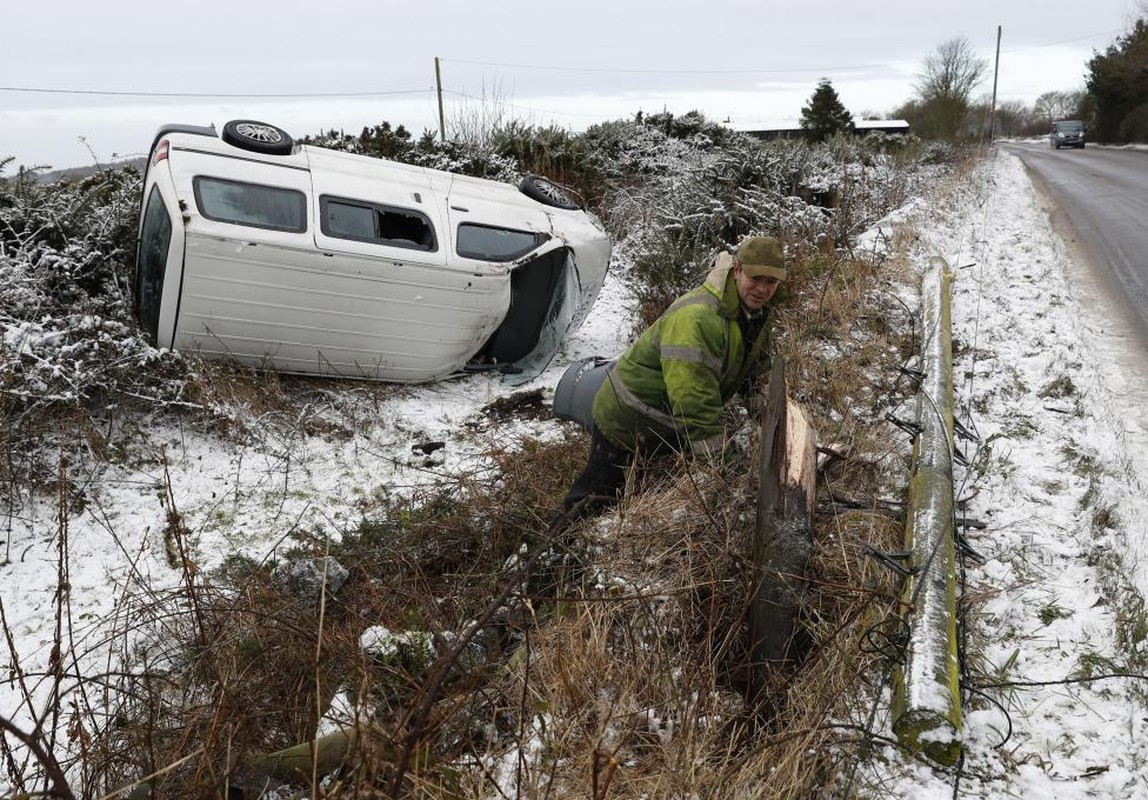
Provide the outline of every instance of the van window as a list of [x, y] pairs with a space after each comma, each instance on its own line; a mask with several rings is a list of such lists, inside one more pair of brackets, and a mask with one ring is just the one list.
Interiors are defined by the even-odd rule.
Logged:
[[473, 223], [463, 223], [458, 226], [457, 235], [457, 247], [458, 255], [469, 258], [498, 262], [511, 261], [537, 248], [549, 238], [548, 234], [530, 232]]
[[194, 194], [200, 213], [205, 217], [212, 220], [259, 228], [289, 232], [304, 232], [306, 228], [306, 196], [301, 192], [296, 190], [198, 175], [193, 182]]
[[323, 221], [325, 225], [324, 233], [333, 237], [371, 240], [377, 238], [378, 234], [375, 223], [376, 217], [374, 210], [366, 207], [336, 202], [330, 202], [324, 208]]
[[320, 200], [321, 216], [320, 226], [323, 233], [331, 237], [373, 242], [390, 246], [427, 251], [438, 250], [433, 228], [428, 217], [417, 210], [392, 207], [361, 201], [322, 196]]
[[157, 186], [153, 186], [148, 198], [142, 221], [136, 275], [136, 316], [144, 330], [154, 342], [157, 334], [160, 308], [166, 266], [172, 235], [172, 221]]

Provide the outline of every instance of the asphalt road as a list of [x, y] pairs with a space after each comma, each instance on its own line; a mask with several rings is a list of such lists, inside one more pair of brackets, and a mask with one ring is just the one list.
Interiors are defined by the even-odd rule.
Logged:
[[1126, 305], [1125, 311], [1133, 311], [1133, 318], [1128, 321], [1148, 348], [1148, 151], [1089, 146], [1083, 149], [1052, 149], [1046, 145], [1009, 143], [998, 145], [1021, 158], [1045, 200], [1056, 228], [1075, 249], [1077, 258], [1088, 268], [1113, 303]]
[[1072, 251], [1068, 274], [1075, 280], [1086, 317], [1105, 335], [1094, 345], [1116, 368], [1110, 373], [1116, 392], [1116, 400], [1131, 432], [1135, 431], [1148, 448], [1148, 151], [1089, 146], [1083, 149], [1055, 149], [1034, 143], [998, 143], [999, 147], [1021, 158], [1051, 217], [1053, 225]]

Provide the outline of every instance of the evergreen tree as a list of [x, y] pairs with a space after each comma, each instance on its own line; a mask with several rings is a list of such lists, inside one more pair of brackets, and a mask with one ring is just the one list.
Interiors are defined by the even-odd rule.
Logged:
[[808, 103], [802, 108], [801, 126], [809, 140], [820, 142], [837, 132], [851, 132], [853, 128], [852, 116], [842, 103], [828, 78], [822, 78]]
[[1098, 141], [1105, 142], [1148, 141], [1148, 22], [1140, 18], [1126, 35], [1120, 38], [1102, 54], [1098, 53], [1088, 62], [1089, 73], [1086, 80], [1088, 91], [1095, 102], [1095, 121], [1091, 132]]

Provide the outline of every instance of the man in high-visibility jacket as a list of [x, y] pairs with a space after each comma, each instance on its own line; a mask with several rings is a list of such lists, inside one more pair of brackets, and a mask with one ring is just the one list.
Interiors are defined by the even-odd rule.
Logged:
[[725, 252], [718, 255], [704, 283], [677, 299], [610, 368], [606, 380], [594, 397], [589, 460], [565, 499], [564, 510], [582, 516], [617, 498], [625, 483], [625, 470], [635, 453], [688, 448], [695, 456], [719, 460], [729, 444], [721, 416], [725, 404], [737, 391], [751, 391], [758, 375], [770, 366], [771, 301], [787, 274], [782, 245], [773, 237], [755, 236], [744, 239], [733, 256]]

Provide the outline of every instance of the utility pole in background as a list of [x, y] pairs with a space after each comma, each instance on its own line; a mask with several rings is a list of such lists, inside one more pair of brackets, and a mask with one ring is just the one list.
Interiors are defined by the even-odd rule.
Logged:
[[[445, 129], [443, 109], [442, 84], [441, 80], [440, 59], [436, 56], [434, 60], [437, 92], [438, 109], [440, 136], [440, 141], [445, 143]], [[995, 88], [994, 90], [994, 98], [995, 96]]]
[[994, 74], [992, 97], [990, 115], [990, 146], [995, 142], [995, 111], [997, 88], [997, 80], [999, 72], [999, 61], [1001, 34], [1001, 26], [998, 25]]

